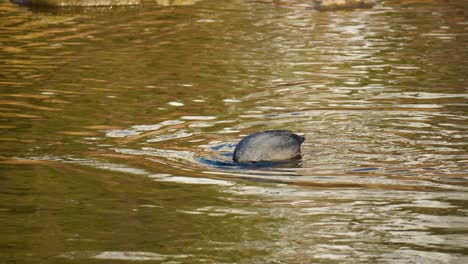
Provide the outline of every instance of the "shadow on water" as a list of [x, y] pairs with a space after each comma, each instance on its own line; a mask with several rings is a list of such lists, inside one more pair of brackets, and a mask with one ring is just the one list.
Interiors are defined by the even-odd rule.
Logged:
[[[240, 164], [233, 161], [233, 152], [224, 152], [214, 153], [215, 155], [224, 159], [215, 159], [212, 157], [200, 157], [199, 160], [202, 164], [208, 165], [220, 169], [257, 169], [280, 168], [297, 168], [301, 166], [301, 156], [296, 157], [292, 159], [285, 160], [279, 161], [270, 161], [248, 162]], [[211, 150], [218, 151], [227, 149], [231, 150], [235, 148], [236, 144], [219, 144], [221, 145], [211, 147]]]
[[[102, 6], [80, 6], [60, 5], [48, 5], [32, 4], [30, 0], [10, 0], [12, 4], [14, 4], [37, 15], [52, 16], [69, 16], [92, 15], [115, 15], [119, 14], [123, 15], [133, 13], [142, 6], [137, 4], [131, 5], [124, 5]], [[80, 1], [69, 1], [77, 3]], [[54, 0], [51, 1], [52, 4], [53, 4]], [[127, 0], [130, 2], [134, 0]], [[66, 0], [62, 2], [68, 2]], [[86, 0], [82, 1], [86, 3]], [[40, 1], [34, 1], [37, 2], [42, 2]], [[60, 0], [55, 1], [59, 2]]]
[[[239, 164], [234, 162], [229, 162], [211, 159], [209, 158], [202, 157], [199, 159], [201, 163], [221, 169], [227, 169], [231, 168], [240, 169], [256, 169], [279, 168], [297, 168], [301, 166], [301, 162], [300, 158], [282, 161], [270, 161], [256, 162]], [[228, 156], [232, 158], [229, 154]]]
[[53, 12], [56, 14], [64, 13], [96, 12], [111, 12], [120, 9], [131, 8], [139, 6], [149, 6], [153, 5], [160, 6], [187, 6], [194, 5], [201, 0], [82, 0], [78, 1], [72, 0], [10, 0], [11, 3], [26, 7], [32, 11], [37, 12]]

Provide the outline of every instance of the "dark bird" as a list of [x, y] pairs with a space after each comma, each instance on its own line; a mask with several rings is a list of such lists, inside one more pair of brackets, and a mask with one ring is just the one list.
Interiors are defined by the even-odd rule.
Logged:
[[286, 130], [270, 130], [268, 131], [256, 132], [245, 137], [239, 142], [235, 149], [233, 156], [233, 160], [237, 163], [251, 163], [262, 162], [281, 161], [300, 157], [300, 145], [304, 142], [305, 138]]

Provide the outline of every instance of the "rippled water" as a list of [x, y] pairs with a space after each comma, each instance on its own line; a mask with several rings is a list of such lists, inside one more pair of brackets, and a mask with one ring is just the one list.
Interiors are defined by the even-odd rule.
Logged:
[[[468, 263], [468, 94], [468, 1], [385, 1], [373, 9], [317, 13], [308, 0], [268, 1], [163, 1], [131, 7], [80, 9], [28, 9], [0, 0], [0, 20], [0, 258], [6, 263], [118, 263], [147, 261], [159, 263]], [[302, 160], [297, 166], [245, 168], [235, 165], [230, 158], [237, 142], [252, 131], [287, 128], [306, 137]]]

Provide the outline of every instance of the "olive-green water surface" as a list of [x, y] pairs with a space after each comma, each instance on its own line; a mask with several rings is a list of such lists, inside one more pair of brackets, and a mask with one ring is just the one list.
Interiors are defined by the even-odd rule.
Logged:
[[[322, 12], [313, 10], [310, 0], [160, 1], [127, 7], [30, 9], [0, 0], [0, 263], [446, 263], [468, 263], [468, 1], [381, 0], [374, 9]], [[240, 167], [230, 160], [236, 143], [248, 133], [271, 129], [289, 129], [305, 137], [301, 161], [294, 166], [264, 167]]]

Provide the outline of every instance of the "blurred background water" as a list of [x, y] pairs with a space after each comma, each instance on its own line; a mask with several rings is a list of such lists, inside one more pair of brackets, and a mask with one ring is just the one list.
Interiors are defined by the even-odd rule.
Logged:
[[[383, 1], [373, 9], [327, 12], [313, 11], [311, 1], [299, 0], [169, 1], [126, 7], [30, 9], [0, 0], [0, 257], [2, 263], [125, 263], [145, 261], [158, 263], [468, 263], [468, 94], [468, 1]], [[243, 168], [232, 163], [231, 156], [237, 141], [253, 131], [286, 128], [306, 137], [301, 162], [295, 167]]]

